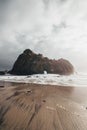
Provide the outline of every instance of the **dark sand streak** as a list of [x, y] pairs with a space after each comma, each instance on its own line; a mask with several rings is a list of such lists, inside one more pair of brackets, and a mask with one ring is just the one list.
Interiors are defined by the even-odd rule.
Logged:
[[0, 130], [87, 130], [87, 108], [86, 110], [87, 104], [87, 88], [68, 87], [58, 86], [43, 85], [27, 84], [19, 84], [15, 83], [13, 84], [7, 83], [7, 87], [5, 81], [5, 86], [4, 88], [0, 88]]

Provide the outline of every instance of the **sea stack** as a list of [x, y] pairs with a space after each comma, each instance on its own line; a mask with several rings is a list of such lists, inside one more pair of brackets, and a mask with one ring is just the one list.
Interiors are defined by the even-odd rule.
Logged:
[[10, 72], [11, 74], [18, 75], [24, 75], [39, 74], [43, 74], [45, 70], [47, 73], [56, 74], [65, 75], [69, 75], [74, 73], [74, 68], [72, 64], [67, 60], [66, 59], [62, 59], [62, 58], [58, 60], [48, 59], [50, 58], [45, 57], [41, 54], [37, 54], [30, 50], [31, 49], [27, 49], [20, 55], [19, 56], [13, 66], [12, 70]]

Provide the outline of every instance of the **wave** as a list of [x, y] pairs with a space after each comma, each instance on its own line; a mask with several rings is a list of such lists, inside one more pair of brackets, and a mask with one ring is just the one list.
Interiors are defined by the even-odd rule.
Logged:
[[74, 86], [83, 87], [87, 87], [87, 74], [83, 73], [75, 73], [75, 74], [68, 76], [63, 76], [56, 74], [39, 74], [24, 76], [20, 76], [8, 75], [0, 76], [0, 81], [17, 82], [18, 83], [28, 83], [43, 84], [57, 85], [68, 86]]

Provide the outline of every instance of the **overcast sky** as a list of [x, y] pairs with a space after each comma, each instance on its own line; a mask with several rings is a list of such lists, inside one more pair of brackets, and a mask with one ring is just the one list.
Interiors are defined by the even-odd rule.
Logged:
[[0, 0], [0, 70], [3, 69], [11, 69], [12, 66], [14, 62], [20, 53], [22, 53], [24, 49], [29, 48], [36, 52], [37, 53], [41, 53], [45, 56], [55, 59], [63, 58], [68, 59], [75, 67], [77, 72], [78, 71], [87, 71], [87, 0]]

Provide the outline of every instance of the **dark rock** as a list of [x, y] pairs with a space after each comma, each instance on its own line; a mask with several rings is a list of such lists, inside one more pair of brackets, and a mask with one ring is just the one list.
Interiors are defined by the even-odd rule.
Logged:
[[14, 65], [11, 71], [10, 72], [11, 74], [22, 75], [40, 74], [44, 73], [45, 70], [47, 73], [51, 73], [64, 75], [68, 75], [73, 73], [74, 72], [74, 68], [71, 63], [67, 60], [63, 59], [56, 60], [48, 59], [47, 57], [43, 57], [43, 55], [41, 54], [37, 54], [33, 53], [30, 49], [26, 49], [18, 58], [14, 64]]
[[43, 100], [43, 102], [46, 102], [46, 100]]
[[4, 88], [4, 86], [0, 85], [0, 88]]
[[0, 75], [5, 75], [5, 72], [4, 71], [0, 71]]
[[0, 71], [0, 75], [10, 74], [8, 72], [8, 70], [3, 70], [5, 71]]

